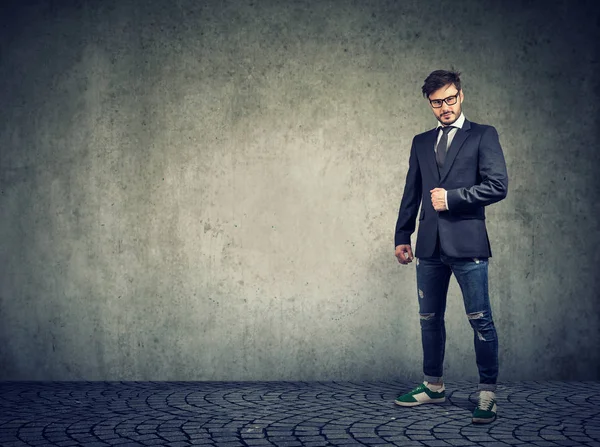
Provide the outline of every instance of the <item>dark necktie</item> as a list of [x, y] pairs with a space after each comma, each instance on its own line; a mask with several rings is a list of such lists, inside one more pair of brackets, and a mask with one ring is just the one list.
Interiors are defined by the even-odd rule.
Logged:
[[438, 144], [436, 148], [436, 159], [438, 167], [440, 170], [443, 168], [445, 160], [448, 143], [448, 133], [455, 127], [451, 126], [442, 127], [442, 135]]

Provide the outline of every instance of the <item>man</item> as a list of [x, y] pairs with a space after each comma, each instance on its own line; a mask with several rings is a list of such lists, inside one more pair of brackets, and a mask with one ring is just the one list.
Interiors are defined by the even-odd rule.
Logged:
[[508, 181], [504, 157], [495, 127], [468, 122], [461, 110], [464, 97], [458, 72], [438, 70], [431, 73], [425, 80], [422, 91], [439, 123], [437, 127], [414, 137], [409, 158], [409, 167], [395, 231], [395, 255], [400, 263], [406, 265], [412, 262], [411, 236], [415, 229], [415, 220], [422, 200], [415, 254], [421, 333], [422, 337], [424, 382], [412, 391], [398, 397], [394, 403], [405, 406], [444, 402], [443, 366], [445, 347], [445, 333], [444, 316], [450, 275], [454, 274], [461, 289], [467, 317], [473, 329], [476, 360], [479, 373], [479, 401], [472, 418], [472, 423], [488, 423], [495, 420], [497, 411], [495, 392], [498, 373], [498, 342], [488, 295], [488, 258], [492, 256], [485, 221], [485, 207], [506, 198]]

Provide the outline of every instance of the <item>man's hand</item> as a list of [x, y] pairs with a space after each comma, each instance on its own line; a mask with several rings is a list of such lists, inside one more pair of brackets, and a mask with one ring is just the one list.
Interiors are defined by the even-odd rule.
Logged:
[[400, 245], [396, 246], [395, 255], [397, 258], [399, 263], [405, 265], [413, 261], [413, 255], [410, 243], [405, 245]]
[[430, 189], [432, 205], [436, 211], [445, 211], [447, 210], [445, 202], [445, 196], [446, 190], [442, 188], [435, 188], [431, 190]]

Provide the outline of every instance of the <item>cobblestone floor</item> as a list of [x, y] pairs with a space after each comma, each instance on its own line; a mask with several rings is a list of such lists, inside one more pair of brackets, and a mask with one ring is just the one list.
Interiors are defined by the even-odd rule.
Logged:
[[196, 445], [219, 446], [349, 446], [353, 445], [442, 446], [600, 446], [600, 382], [525, 382], [502, 384], [497, 391], [499, 414], [494, 424], [471, 425], [471, 413], [475, 406], [477, 394], [475, 383], [448, 382], [446, 403], [408, 408], [395, 406], [392, 401], [399, 393], [410, 390], [416, 384], [404, 382], [242, 382], [0, 382], [0, 446], [7, 446], [183, 446]]

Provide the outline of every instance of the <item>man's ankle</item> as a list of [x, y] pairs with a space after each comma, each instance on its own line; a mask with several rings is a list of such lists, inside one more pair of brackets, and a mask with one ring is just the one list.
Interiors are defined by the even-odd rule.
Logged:
[[442, 382], [434, 383], [425, 381], [425, 386], [431, 390], [432, 391], [438, 391], [444, 388], [444, 383]]

